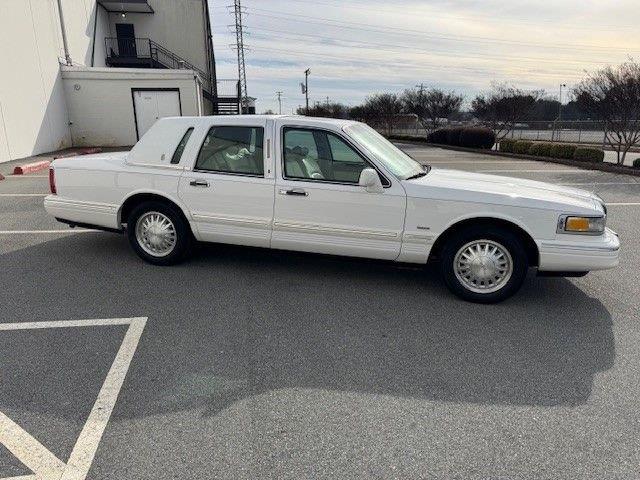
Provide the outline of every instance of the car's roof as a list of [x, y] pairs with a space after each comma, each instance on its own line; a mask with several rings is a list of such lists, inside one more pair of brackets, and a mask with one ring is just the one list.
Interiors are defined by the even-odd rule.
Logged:
[[207, 116], [199, 117], [193, 116], [189, 117], [185, 116], [181, 117], [167, 117], [165, 118], [180, 119], [187, 122], [190, 119], [214, 118], [217, 120], [222, 122], [227, 121], [231, 122], [239, 120], [258, 120], [269, 119], [273, 120], [284, 119], [290, 119], [298, 124], [328, 124], [341, 126], [351, 124], [356, 122], [352, 120], [341, 119], [322, 117], [311, 117], [299, 115], [217, 115], [215, 116]]

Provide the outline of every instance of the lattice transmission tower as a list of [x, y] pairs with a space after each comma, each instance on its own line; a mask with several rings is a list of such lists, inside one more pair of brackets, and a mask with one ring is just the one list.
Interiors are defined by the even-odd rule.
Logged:
[[248, 100], [246, 74], [245, 63], [244, 40], [243, 39], [244, 29], [242, 21], [243, 12], [241, 4], [241, 0], [234, 0], [235, 25], [236, 37], [236, 43], [238, 67], [239, 89], [241, 108], [241, 112], [248, 107]]

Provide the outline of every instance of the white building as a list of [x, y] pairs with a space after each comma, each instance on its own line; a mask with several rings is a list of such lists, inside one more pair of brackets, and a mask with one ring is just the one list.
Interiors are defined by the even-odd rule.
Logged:
[[[131, 146], [158, 117], [173, 115], [198, 115], [214, 113], [236, 113], [237, 97], [236, 82], [221, 83], [216, 77], [207, 0], [0, 0], [0, 162], [74, 146]], [[217, 95], [219, 90], [226, 90], [227, 99]]]

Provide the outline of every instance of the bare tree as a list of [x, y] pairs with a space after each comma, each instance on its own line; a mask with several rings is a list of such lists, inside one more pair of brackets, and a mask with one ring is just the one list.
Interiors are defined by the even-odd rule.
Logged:
[[458, 113], [464, 100], [464, 97], [453, 92], [446, 92], [433, 88], [425, 91], [421, 89], [408, 89], [404, 91], [401, 97], [404, 112], [417, 115], [427, 130], [432, 131], [438, 128], [441, 124], [443, 119], [447, 119], [453, 114]]
[[516, 122], [528, 119], [538, 99], [545, 93], [541, 91], [527, 92], [505, 84], [494, 84], [489, 92], [478, 95], [472, 102], [472, 110], [475, 116], [486, 126], [494, 131], [496, 138], [496, 143], [505, 138], [513, 129]]
[[349, 117], [349, 110], [346, 105], [339, 103], [317, 103], [310, 107], [308, 111], [305, 107], [299, 107], [297, 110], [297, 114], [301, 115], [305, 115], [313, 117], [324, 117], [345, 119]]
[[352, 117], [366, 122], [375, 127], [383, 128], [388, 135], [392, 133], [395, 117], [402, 112], [402, 104], [397, 95], [389, 93], [383, 93], [381, 94], [375, 94], [367, 97], [363, 105], [352, 108], [350, 113]]
[[605, 126], [605, 141], [617, 152], [617, 163], [622, 166], [630, 149], [640, 143], [640, 64], [630, 60], [616, 67], [606, 67], [589, 76], [574, 88], [573, 92], [580, 108], [594, 117], [604, 122]]

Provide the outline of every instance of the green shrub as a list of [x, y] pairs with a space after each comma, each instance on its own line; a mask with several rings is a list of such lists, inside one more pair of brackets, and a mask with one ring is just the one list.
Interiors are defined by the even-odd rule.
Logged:
[[573, 159], [577, 147], [575, 145], [563, 144], [553, 144], [550, 152], [550, 156], [554, 158], [569, 159]]
[[453, 127], [447, 129], [447, 137], [446, 144], [453, 146], [461, 146], [460, 141], [460, 137], [465, 128], [463, 127]]
[[427, 142], [431, 143], [440, 144], [447, 144], [447, 129], [442, 128], [436, 130], [432, 132], [427, 135]]
[[638, 158], [634, 160], [632, 165], [633, 165], [634, 168], [640, 168], [640, 158]]
[[419, 136], [405, 135], [401, 135], [395, 134], [387, 137], [389, 140], [404, 141], [424, 142], [427, 140], [423, 137]]
[[534, 143], [529, 149], [528, 154], [531, 155], [543, 157], [549, 157], [550, 155], [552, 144], [548, 143]]
[[469, 127], [463, 129], [459, 135], [459, 145], [463, 147], [482, 149], [491, 149], [495, 143], [495, 133], [490, 129], [482, 127]]
[[591, 162], [603, 162], [605, 154], [603, 150], [594, 148], [579, 147], [575, 149], [574, 158], [576, 160]]
[[514, 152], [514, 147], [517, 141], [515, 140], [508, 139], [504, 139], [500, 141], [499, 145], [499, 149], [501, 152], [512, 153]]
[[520, 154], [526, 154], [530, 151], [529, 150], [533, 144], [533, 142], [529, 141], [520, 140], [515, 143], [515, 144], [513, 148], [513, 153]]

